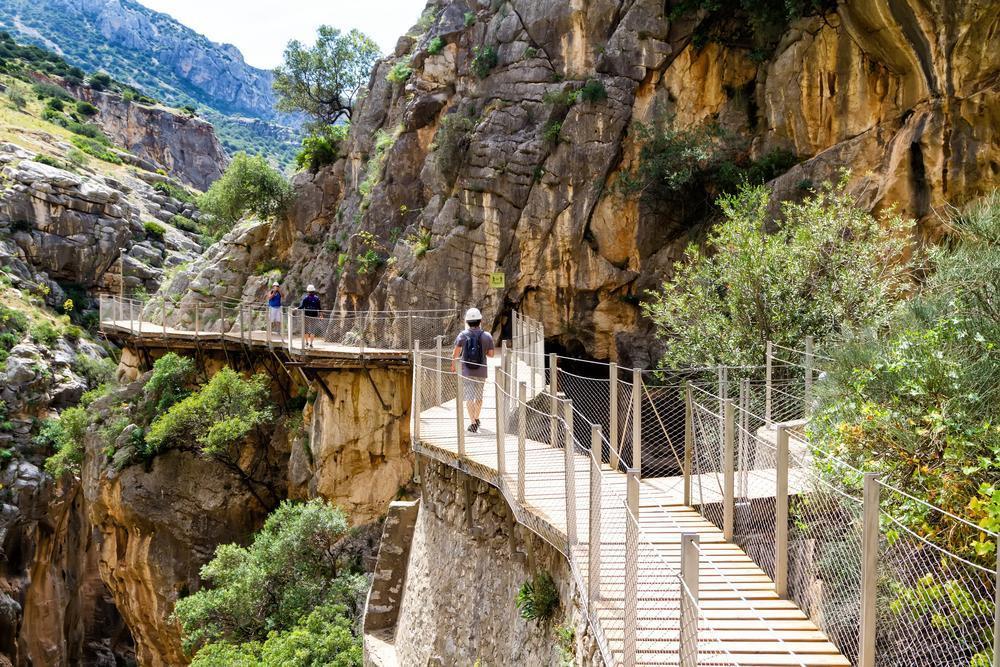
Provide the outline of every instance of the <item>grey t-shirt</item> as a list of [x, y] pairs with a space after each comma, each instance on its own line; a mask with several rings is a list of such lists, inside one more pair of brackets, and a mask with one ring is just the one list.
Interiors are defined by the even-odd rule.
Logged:
[[[467, 329], [461, 332], [456, 338], [454, 345], [455, 347], [464, 348], [465, 341], [472, 336], [479, 335], [484, 358], [495, 348], [494, 342], [490, 333], [484, 331], [479, 327], [472, 329]], [[461, 371], [463, 376], [486, 378], [488, 374], [487, 366], [474, 363], [461, 362]]]

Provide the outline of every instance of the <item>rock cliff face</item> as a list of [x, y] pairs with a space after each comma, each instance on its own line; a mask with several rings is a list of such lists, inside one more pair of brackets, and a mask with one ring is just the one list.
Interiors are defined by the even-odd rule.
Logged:
[[[666, 276], [688, 242], [699, 238], [715, 215], [710, 202], [718, 190], [710, 177], [692, 188], [661, 197], [625, 196], [617, 185], [622, 174], [636, 167], [642, 138], [637, 126], [668, 122], [681, 131], [712, 123], [731, 139], [735, 159], [745, 162], [787, 151], [797, 164], [772, 181], [779, 197], [801, 197], [808, 188], [851, 168], [851, 187], [872, 210], [893, 206], [919, 220], [926, 236], [934, 236], [938, 210], [991, 190], [999, 182], [998, 79], [1000, 56], [992, 46], [1000, 18], [983, 3], [845, 2], [831, 12], [795, 19], [768, 52], [726, 34], [748, 17], [707, 12], [675, 18], [668, 3], [645, 0], [573, 2], [435, 0], [428, 5], [437, 18], [423, 35], [401, 38], [393, 57], [379, 64], [355, 116], [343, 159], [317, 173], [297, 176], [298, 200], [289, 218], [269, 233], [271, 251], [289, 267], [286, 286], [294, 292], [315, 282], [328, 302], [344, 307], [482, 307], [495, 330], [514, 306], [543, 321], [552, 344], [578, 353], [642, 364], [654, 361], [637, 302]], [[403, 85], [385, 79], [395, 62], [407, 62], [414, 72]], [[504, 290], [490, 290], [487, 279], [494, 270], [507, 274]], [[370, 250], [379, 256], [379, 268], [358, 270]], [[585, 83], [597, 81], [601, 93], [576, 95]], [[257, 284], [249, 280], [242, 294], [259, 299]]]
[[218, 140], [211, 124], [199, 118], [180, 114], [171, 110], [123, 100], [119, 95], [94, 90], [88, 87], [76, 87], [71, 90], [77, 98], [88, 100], [100, 110], [95, 119], [112, 142], [125, 148], [135, 156], [150, 163], [154, 169], [161, 168], [185, 183], [203, 191], [223, 173], [228, 158]]

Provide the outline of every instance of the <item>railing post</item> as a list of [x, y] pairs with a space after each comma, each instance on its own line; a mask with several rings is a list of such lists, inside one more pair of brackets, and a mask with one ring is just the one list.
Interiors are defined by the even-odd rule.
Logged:
[[564, 450], [564, 459], [566, 506], [567, 541], [569, 549], [577, 543], [575, 468], [573, 420], [573, 404], [571, 399], [560, 399], [564, 406], [565, 435]]
[[495, 396], [496, 436], [497, 458], [497, 470], [498, 480], [502, 483], [506, 470], [505, 452], [506, 446], [506, 398], [503, 387], [502, 375], [499, 372], [494, 376]]
[[246, 326], [245, 323], [246, 319], [245, 314], [245, 304], [240, 301], [239, 306], [238, 314], [240, 331], [240, 338], [241, 344], [246, 344], [245, 335], [245, 330]]
[[993, 662], [994, 666], [1000, 665], [1000, 536], [997, 537], [996, 552], [997, 557], [995, 579], [994, 620], [994, 648], [993, 646], [994, 655]]
[[558, 449], [558, 430], [559, 402], [565, 397], [557, 389], [557, 382], [556, 378], [557, 370], [556, 354], [549, 354], [549, 361], [550, 377], [549, 390], [550, 412], [550, 446], [554, 449]]
[[436, 360], [435, 364], [436, 372], [436, 379], [435, 383], [436, 391], [436, 405], [443, 405], [443, 377], [442, 373], [443, 353], [443, 335], [436, 336]]
[[419, 341], [415, 341], [413, 348], [413, 379], [412, 383], [413, 399], [413, 441], [419, 444], [420, 440], [421, 400], [421, 377], [422, 376], [420, 346]]
[[461, 362], [455, 363], [456, 391], [456, 407], [455, 411], [456, 415], [457, 435], [457, 452], [460, 457], [465, 455], [465, 440], [464, 417], [464, 381], [461, 372]]
[[407, 337], [408, 345], [413, 345], [412, 322], [412, 311], [407, 311]]
[[609, 442], [609, 463], [612, 470], [618, 471], [620, 458], [619, 453], [620, 442], [618, 430], [618, 364], [612, 361], [609, 365], [609, 430], [608, 434]]
[[526, 443], [526, 413], [527, 387], [525, 382], [519, 380], [518, 385], [518, 440], [517, 459], [518, 467], [517, 490], [517, 498], [519, 502], [523, 504], [525, 499], [526, 474], [525, 467], [526, 457], [525, 453]]
[[166, 330], [167, 328], [166, 321], [167, 317], [166, 308], [166, 301], [165, 296], [161, 301], [161, 316], [162, 336], [165, 341], [167, 338], [167, 334]]
[[766, 372], [765, 395], [765, 425], [770, 426], [772, 422], [772, 398], [773, 366], [772, 361], [773, 345], [771, 341], [767, 341], [766, 346]]
[[726, 398], [723, 402], [723, 450], [722, 454], [723, 480], [723, 529], [724, 539], [728, 542], [732, 542], [734, 533], [735, 483], [735, 413], [733, 400]]
[[788, 485], [789, 463], [789, 436], [785, 425], [779, 425], [777, 428], [776, 453], [775, 518], [775, 591], [780, 598], [787, 598], [788, 576], [788, 520], [789, 508]]
[[683, 475], [683, 503], [687, 506], [692, 506], [692, 473], [694, 446], [693, 399], [689, 381], [684, 381], [685, 409], [684, 444]]
[[601, 434], [601, 426], [592, 423], [591, 430], [591, 450], [592, 454], [589, 461], [589, 515], [588, 538], [588, 598], [592, 615], [596, 610], [596, 602], [600, 599], [601, 565], [601, 500], [602, 500], [600, 459], [593, 456], [593, 451], [600, 451], [602, 441]]
[[641, 370], [634, 368], [633, 374], [632, 417], [632, 463], [631, 467], [635, 469], [638, 475], [641, 477], [641, 394], [643, 387], [641, 374]]
[[626, 496], [628, 515], [626, 519], [624, 583], [624, 647], [623, 664], [627, 667], [634, 667], [636, 663], [637, 608], [638, 596], [638, 548], [639, 496], [639, 471], [635, 468], [629, 468], [626, 473]]
[[728, 368], [725, 366], [720, 364], [717, 368], [718, 392], [720, 398], [728, 398]]
[[861, 605], [858, 667], [875, 667], [877, 598], [877, 560], [879, 541], [879, 499], [880, 491], [877, 473], [864, 473], [863, 504], [861, 579]]
[[679, 667], [698, 667], [698, 607], [700, 595], [699, 586], [699, 535], [695, 533], [682, 533], [681, 538], [681, 562], [680, 575], [682, 587], [681, 596], [679, 654]]
[[805, 373], [804, 396], [803, 417], [808, 419], [809, 415], [812, 391], [812, 379], [814, 360], [814, 337], [810, 335], [805, 337], [805, 346], [804, 365]]
[[300, 353], [305, 355], [305, 347], [306, 325], [306, 316], [304, 310], [300, 312]]

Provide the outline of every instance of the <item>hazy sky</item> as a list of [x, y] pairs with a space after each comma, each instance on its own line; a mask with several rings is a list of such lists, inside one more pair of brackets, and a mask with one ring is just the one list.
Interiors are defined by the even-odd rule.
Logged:
[[323, 23], [343, 29], [358, 28], [374, 39], [385, 53], [394, 48], [397, 38], [414, 24], [427, 3], [423, 0], [139, 0], [143, 5], [168, 14], [214, 41], [234, 44], [241, 50], [249, 64], [263, 68], [272, 68], [280, 63], [283, 50], [288, 41], [294, 38], [310, 44], [314, 41], [316, 28]]

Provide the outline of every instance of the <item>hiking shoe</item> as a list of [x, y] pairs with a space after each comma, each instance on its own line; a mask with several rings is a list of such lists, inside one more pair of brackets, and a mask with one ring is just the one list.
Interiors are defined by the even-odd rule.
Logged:
[[469, 426], [467, 430], [472, 433], [477, 433], [479, 429], [479, 422], [478, 420], [474, 420]]

